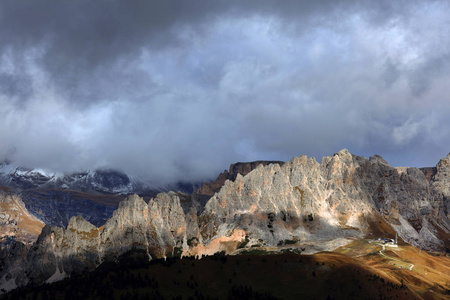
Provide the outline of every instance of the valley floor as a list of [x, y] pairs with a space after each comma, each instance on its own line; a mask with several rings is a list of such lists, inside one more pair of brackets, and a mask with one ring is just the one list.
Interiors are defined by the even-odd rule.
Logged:
[[359, 240], [339, 248], [333, 252], [323, 252], [312, 255], [301, 255], [293, 253], [268, 253], [261, 249], [252, 249], [264, 255], [238, 255], [226, 256], [219, 254], [198, 260], [191, 258], [146, 261], [146, 254], [135, 252], [126, 254], [117, 262], [104, 263], [95, 271], [83, 274], [58, 282], [37, 287], [20, 289], [3, 296], [2, 299], [448, 299], [450, 295], [450, 258], [445, 256], [432, 255], [406, 244], [395, 248], [389, 248], [368, 240]]

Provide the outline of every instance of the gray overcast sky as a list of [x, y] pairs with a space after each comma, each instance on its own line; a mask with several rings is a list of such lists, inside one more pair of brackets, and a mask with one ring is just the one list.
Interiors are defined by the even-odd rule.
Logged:
[[352, 153], [368, 157], [376, 153], [381, 155], [394, 166], [433, 166], [450, 151], [450, 9], [448, 1], [212, 1], [20, 1], [6, 0], [0, 3], [0, 158], [8, 158], [23, 166], [44, 168], [60, 172], [71, 170], [102, 168], [120, 169], [157, 182], [210, 179], [233, 162], [267, 159], [284, 160], [303, 154], [320, 158], [347, 147]]

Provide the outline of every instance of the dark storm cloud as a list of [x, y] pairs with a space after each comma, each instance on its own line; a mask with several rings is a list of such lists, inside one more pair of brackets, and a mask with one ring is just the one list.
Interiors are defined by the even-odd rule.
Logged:
[[[84, 1], [64, 2], [55, 1], [5, 1], [0, 11], [1, 20], [0, 37], [4, 49], [12, 48], [14, 52], [37, 48], [42, 50], [39, 61], [51, 77], [52, 81], [66, 92], [66, 97], [80, 101], [86, 98], [96, 99], [109, 97], [126, 88], [121, 79], [127, 75], [120, 72], [122, 62], [128, 63], [140, 55], [143, 49], [150, 48], [154, 51], [165, 50], [169, 47], [185, 47], [177, 33], [184, 26], [192, 27], [199, 33], [204, 31], [210, 21], [216, 18], [231, 16], [240, 18], [260, 14], [266, 17], [275, 16], [288, 19], [288, 23], [297, 29], [304, 28], [306, 23], [313, 21], [320, 22], [328, 22], [330, 10], [339, 8], [345, 9], [349, 1], [286, 1], [282, 4], [278, 1], [146, 1]], [[91, 84], [93, 78], [104, 75], [113, 72], [114, 78], [105, 78], [114, 81], [115, 89], [103, 88], [96, 84]], [[331, 22], [340, 21], [331, 16]]]
[[19, 164], [62, 171], [102, 167], [119, 168], [160, 183], [182, 179], [201, 179], [212, 177], [230, 163], [241, 160], [286, 159], [302, 154], [321, 158], [345, 147], [357, 154], [368, 156], [378, 152], [394, 165], [434, 165], [438, 159], [450, 151], [449, 85], [450, 13], [449, 5], [442, 1], [273, 1], [3, 1], [0, 6], [0, 157], [10, 157]]

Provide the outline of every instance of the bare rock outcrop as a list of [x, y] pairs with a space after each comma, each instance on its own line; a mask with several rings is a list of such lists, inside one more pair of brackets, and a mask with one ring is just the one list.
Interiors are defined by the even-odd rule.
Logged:
[[434, 210], [435, 220], [431, 219], [430, 221], [437, 229], [437, 233], [442, 241], [444, 241], [446, 249], [450, 249], [450, 239], [447, 234], [450, 230], [450, 220], [449, 216], [450, 210], [450, 152], [448, 155], [440, 160], [436, 167], [436, 172], [433, 177], [431, 183], [431, 191], [432, 191], [435, 203], [435, 212]]
[[442, 198], [442, 213], [446, 216], [448, 222], [448, 215], [450, 211], [450, 152], [448, 155], [440, 160], [436, 167], [436, 172], [432, 179], [431, 186], [436, 195], [437, 198], [440, 199]]
[[282, 165], [285, 163], [281, 161], [256, 161], [252, 162], [240, 162], [233, 164], [231, 164], [229, 170], [224, 170], [217, 178], [214, 182], [209, 182], [205, 183], [197, 190], [195, 192], [196, 195], [212, 196], [221, 189], [224, 184], [226, 180], [234, 181], [239, 174], [243, 176], [247, 175], [249, 173], [255, 169], [260, 165], [265, 166], [271, 164], [277, 164]]

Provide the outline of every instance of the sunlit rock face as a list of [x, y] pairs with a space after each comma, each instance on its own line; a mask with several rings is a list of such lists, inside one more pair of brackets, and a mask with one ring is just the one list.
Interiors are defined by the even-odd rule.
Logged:
[[241, 162], [230, 165], [229, 170], [224, 170], [217, 178], [214, 182], [208, 182], [203, 184], [194, 194], [199, 195], [212, 197], [216, 192], [218, 192], [227, 180], [234, 181], [238, 175], [246, 176], [246, 175], [261, 165], [264, 166], [271, 164], [277, 164], [282, 165], [285, 163], [281, 161], [255, 161], [253, 162]]
[[104, 225], [98, 228], [80, 217], [71, 218], [67, 228], [45, 226], [35, 244], [29, 249], [16, 244], [2, 251], [0, 257], [3, 268], [0, 272], [0, 284], [11, 286], [57, 280], [69, 274], [77, 273], [94, 268], [106, 260], [114, 260], [123, 253], [133, 249], [141, 249], [148, 253], [149, 258], [161, 258], [176, 254], [181, 255], [210, 255], [222, 250], [232, 254], [240, 247], [281, 247], [294, 244], [303, 249], [303, 245], [320, 245], [311, 251], [332, 250], [350, 238], [379, 237], [394, 237], [396, 232], [405, 241], [426, 250], [444, 251], [449, 238], [448, 201], [450, 194], [450, 157], [442, 158], [432, 176], [416, 168], [394, 168], [378, 155], [369, 159], [352, 155], [345, 149], [319, 161], [305, 156], [296, 157], [283, 164], [259, 164], [244, 176], [237, 174], [234, 181], [226, 180], [220, 190], [211, 197], [199, 215], [195, 206], [183, 212], [178, 194], [172, 192], [159, 194], [147, 203], [137, 195], [128, 196]]
[[11, 242], [18, 241], [28, 244], [34, 242], [40, 233], [45, 224], [39, 219], [32, 215], [27, 209], [20, 196], [11, 192], [0, 190], [0, 248], [4, 247], [11, 243]]
[[281, 161], [256, 161], [252, 162], [241, 162], [230, 165], [229, 170], [225, 170], [219, 174], [215, 181], [211, 182], [207, 182], [201, 185], [190, 197], [190, 205], [194, 206], [198, 212], [202, 212], [207, 202], [215, 193], [219, 192], [227, 180], [230, 181], [235, 181], [239, 175], [245, 176], [246, 175], [255, 169], [260, 165], [265, 166], [272, 164], [277, 164], [282, 165], [285, 163]]

